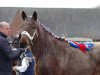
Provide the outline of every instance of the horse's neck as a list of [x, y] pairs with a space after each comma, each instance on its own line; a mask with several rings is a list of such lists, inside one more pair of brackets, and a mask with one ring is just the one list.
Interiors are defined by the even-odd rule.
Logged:
[[[50, 42], [53, 38], [53, 37], [48, 31], [41, 29], [43, 28], [37, 30], [38, 36], [35, 42], [33, 42], [33, 47], [32, 45], [33, 53], [37, 58], [41, 56], [42, 53], [43, 55], [43, 52], [47, 49], [48, 45], [49, 42], [50, 44]], [[49, 39], [50, 39], [50, 40], [49, 41]]]
[[42, 55], [44, 51], [49, 49], [48, 48], [49, 45], [53, 45], [55, 43], [60, 42], [58, 43], [62, 42], [57, 38], [50, 32], [44, 28], [40, 26], [39, 27], [37, 30], [38, 37], [37, 38], [35, 42], [33, 42], [33, 46], [32, 47], [34, 48], [32, 48], [34, 52], [32, 53], [34, 53], [36, 57], [40, 57], [41, 55], [41, 53]]

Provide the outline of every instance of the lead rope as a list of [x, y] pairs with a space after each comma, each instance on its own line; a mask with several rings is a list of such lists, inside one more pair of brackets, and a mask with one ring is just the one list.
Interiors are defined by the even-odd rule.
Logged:
[[34, 57], [26, 57], [26, 55], [27, 54], [25, 54], [27, 50], [29, 47], [28, 45], [27, 48], [23, 48], [25, 49], [25, 53], [24, 51], [20, 56], [21, 59], [25, 57], [27, 58], [26, 59], [30, 62], [32, 62], [32, 59], [34, 59]]
[[25, 54], [27, 50], [29, 47], [28, 45], [25, 49], [24, 47], [25, 51], [20, 55], [20, 58], [22, 58], [26, 56], [26, 54]]

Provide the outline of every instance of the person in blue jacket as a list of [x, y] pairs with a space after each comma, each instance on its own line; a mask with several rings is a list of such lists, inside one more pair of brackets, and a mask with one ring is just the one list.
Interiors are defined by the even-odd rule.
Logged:
[[[29, 41], [23, 41], [25, 42], [20, 41], [20, 46], [22, 49], [23, 47], [25, 51], [23, 55], [21, 55], [20, 59], [22, 59], [18, 61], [20, 62], [18, 66], [17, 65], [13, 67], [13, 70], [21, 72], [18, 74], [21, 75], [34, 75], [34, 69], [35, 63], [35, 59], [33, 55], [30, 47], [28, 42], [31, 41], [31, 37], [29, 33], [25, 31], [24, 30], [21, 34], [22, 37], [22, 35], [26, 35], [26, 36]], [[20, 38], [20, 40], [21, 40], [21, 39]]]
[[23, 50], [21, 49], [16, 50], [12, 50], [9, 43], [7, 39], [7, 35], [8, 36], [10, 32], [10, 28], [9, 23], [5, 22], [0, 22], [0, 75], [12, 75], [12, 70], [13, 72], [12, 67], [12, 60], [15, 59], [16, 59], [22, 54]]

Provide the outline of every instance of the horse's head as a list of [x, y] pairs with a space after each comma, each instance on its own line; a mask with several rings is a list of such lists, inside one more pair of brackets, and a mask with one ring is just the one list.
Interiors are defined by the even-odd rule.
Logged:
[[[32, 43], [33, 45], [31, 47], [33, 51], [34, 54], [36, 54], [37, 57], [37, 54], [38, 54], [44, 51], [43, 50], [44, 50], [44, 46], [46, 46], [47, 41], [46, 40], [47, 38], [46, 39], [47, 35], [45, 35], [48, 32], [45, 30], [45, 27], [43, 27], [43, 25], [41, 25], [41, 23], [37, 20], [37, 13], [34, 11], [34, 13], [33, 13], [32, 17], [27, 17], [26, 13], [24, 11], [22, 12], [22, 18], [24, 21], [23, 22], [22, 29], [28, 32], [31, 36]], [[42, 48], [40, 49], [40, 48]], [[41, 50], [41, 49], [43, 49]], [[39, 50], [39, 51], [38, 50]]]
[[23, 10], [22, 15], [22, 17], [24, 21], [23, 25], [22, 26], [22, 27], [24, 30], [29, 32], [31, 36], [34, 36], [36, 33], [38, 27], [37, 14], [34, 10], [34, 12], [32, 16], [33, 17], [27, 17], [25, 12]]
[[24, 21], [22, 27], [22, 29], [26, 31], [30, 34], [32, 42], [34, 43], [32, 44], [36, 43], [37, 40], [40, 41], [38, 40], [42, 38], [40, 37], [44, 37], [43, 32], [41, 25], [41, 24], [37, 19], [37, 14], [34, 10], [33, 16], [32, 14], [32, 17], [27, 17], [26, 13], [23, 11], [22, 13], [22, 17]]

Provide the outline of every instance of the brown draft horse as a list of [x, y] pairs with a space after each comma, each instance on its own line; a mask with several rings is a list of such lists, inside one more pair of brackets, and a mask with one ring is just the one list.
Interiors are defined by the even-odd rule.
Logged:
[[78, 49], [73, 48], [69, 46], [68, 42], [61, 38], [55, 37], [52, 33], [47, 30], [46, 29], [37, 19], [37, 14], [38, 13], [34, 12], [31, 18], [27, 18], [27, 17], [24, 11], [22, 13], [22, 17], [24, 21], [23, 25], [24, 29], [25, 30], [29, 32], [32, 37], [32, 41], [33, 45], [31, 46], [32, 50], [33, 53], [36, 59], [35, 75], [100, 75], [100, 53], [99, 46], [90, 52], [90, 53], [88, 52], [85, 54]]

